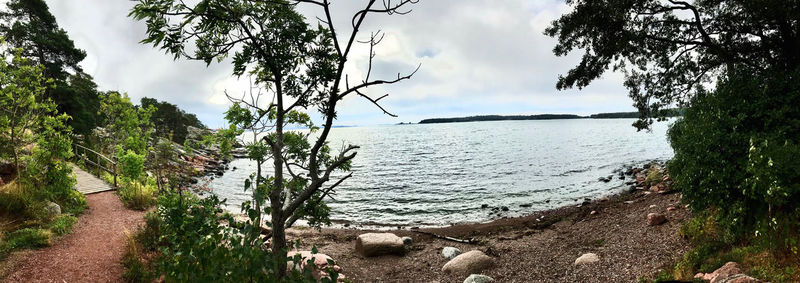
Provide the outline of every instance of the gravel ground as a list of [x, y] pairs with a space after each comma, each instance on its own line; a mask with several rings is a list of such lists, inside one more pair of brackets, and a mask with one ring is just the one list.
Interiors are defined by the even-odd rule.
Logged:
[[[679, 204], [680, 194], [648, 194], [640, 191], [578, 207], [567, 207], [538, 213], [525, 217], [504, 219], [482, 224], [460, 225], [442, 228], [421, 230], [444, 236], [478, 239], [481, 243], [473, 245], [443, 240], [409, 230], [391, 230], [399, 236], [409, 236], [415, 239], [410, 252], [403, 256], [386, 256], [365, 258], [354, 253], [354, 241], [357, 235], [369, 231], [353, 229], [296, 230], [289, 231], [290, 238], [302, 240], [304, 250], [315, 244], [321, 252], [333, 257], [343, 269], [346, 276], [356, 282], [463, 282], [465, 276], [447, 275], [440, 270], [447, 261], [441, 256], [441, 249], [446, 246], [454, 246], [465, 252], [476, 248], [495, 258], [495, 267], [483, 272], [498, 282], [635, 282], [642, 276], [653, 276], [662, 266], [676, 262], [689, 247], [689, 243], [678, 235], [680, 223], [688, 219], [691, 213]], [[593, 265], [575, 267], [573, 263], [581, 255], [589, 252], [597, 254], [601, 260]], [[647, 213], [656, 212], [665, 214], [669, 222], [659, 226], [647, 226]], [[666, 211], [669, 206], [678, 207], [673, 211]]]
[[125, 208], [117, 196], [111, 191], [87, 195], [88, 209], [79, 217], [79, 221], [74, 228], [73, 232], [56, 241], [53, 246], [37, 250], [23, 251], [10, 256], [7, 262], [8, 275], [4, 278], [2, 282], [121, 282], [123, 269], [121, 261], [125, 249], [126, 241], [123, 230], [127, 229], [133, 232], [143, 221], [144, 212], [130, 210]]

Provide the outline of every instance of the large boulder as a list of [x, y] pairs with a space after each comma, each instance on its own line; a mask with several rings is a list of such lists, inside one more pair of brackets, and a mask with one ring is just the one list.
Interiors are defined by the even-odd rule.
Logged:
[[355, 247], [356, 252], [366, 257], [395, 254], [396, 255], [401, 255], [405, 253], [405, 249], [403, 240], [394, 234], [390, 233], [366, 233], [358, 236], [356, 240]]
[[598, 256], [596, 254], [592, 253], [587, 253], [582, 255], [575, 260], [574, 265], [582, 265], [595, 263], [599, 261], [600, 260]]
[[461, 254], [461, 252], [458, 248], [452, 247], [444, 247], [442, 250], [442, 255], [449, 260], [450, 260]]
[[666, 222], [667, 221], [666, 217], [662, 214], [658, 213], [649, 213], [647, 216], [647, 225], [650, 226], [654, 226], [662, 224]]
[[[329, 277], [329, 276], [326, 270], [329, 266], [329, 260], [333, 261], [331, 257], [321, 253], [314, 254], [310, 251], [292, 251], [287, 253], [287, 255], [290, 259], [287, 263], [287, 270], [297, 269], [302, 272], [307, 266], [309, 260], [313, 260], [315, 268], [311, 275], [319, 282], [323, 277]], [[337, 265], [333, 265], [332, 267], [334, 271], [338, 273], [341, 272], [341, 268]], [[299, 255], [301, 259], [296, 265], [294, 262], [294, 256]]]
[[464, 283], [483, 283], [494, 282], [493, 278], [490, 277], [485, 275], [477, 274], [471, 274], [470, 276], [465, 279]]
[[474, 250], [457, 256], [445, 264], [442, 269], [443, 272], [453, 274], [464, 274], [462, 275], [478, 273], [493, 266], [494, 263], [492, 258], [477, 250]]

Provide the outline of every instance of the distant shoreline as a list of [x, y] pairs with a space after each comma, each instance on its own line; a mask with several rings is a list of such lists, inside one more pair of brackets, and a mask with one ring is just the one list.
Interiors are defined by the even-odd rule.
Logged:
[[[572, 114], [548, 114], [526, 115], [483, 115], [463, 117], [441, 118], [422, 119], [419, 124], [451, 123], [466, 122], [495, 121], [522, 120], [548, 120], [571, 119], [605, 119], [640, 118], [639, 112], [614, 112], [612, 113], [600, 113], [587, 116], [583, 116]], [[670, 109], [665, 111], [665, 117], [675, 117], [681, 115], [681, 111], [677, 109]]]

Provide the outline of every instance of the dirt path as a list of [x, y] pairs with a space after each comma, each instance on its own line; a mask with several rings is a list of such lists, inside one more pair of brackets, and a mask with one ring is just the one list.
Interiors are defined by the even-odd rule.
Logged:
[[126, 244], [126, 239], [123, 231], [127, 229], [133, 232], [143, 221], [144, 212], [130, 210], [125, 208], [117, 196], [111, 191], [87, 195], [88, 209], [79, 217], [79, 221], [72, 233], [56, 241], [52, 247], [20, 253], [14, 256], [17, 260], [14, 266], [14, 270], [5, 278], [3, 282], [120, 282], [123, 270], [121, 260]]

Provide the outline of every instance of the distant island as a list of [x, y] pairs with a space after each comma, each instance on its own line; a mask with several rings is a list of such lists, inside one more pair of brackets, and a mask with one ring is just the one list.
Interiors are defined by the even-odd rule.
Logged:
[[[639, 118], [639, 112], [613, 112], [611, 113], [600, 113], [587, 116], [583, 116], [571, 114], [547, 114], [525, 115], [482, 115], [465, 117], [445, 118], [434, 118], [421, 120], [419, 124], [447, 123], [464, 122], [493, 121], [518, 120], [543, 120], [566, 119], [606, 119], [629, 118]], [[665, 117], [676, 117], [681, 115], [681, 111], [677, 109], [665, 110], [666, 114]]]

